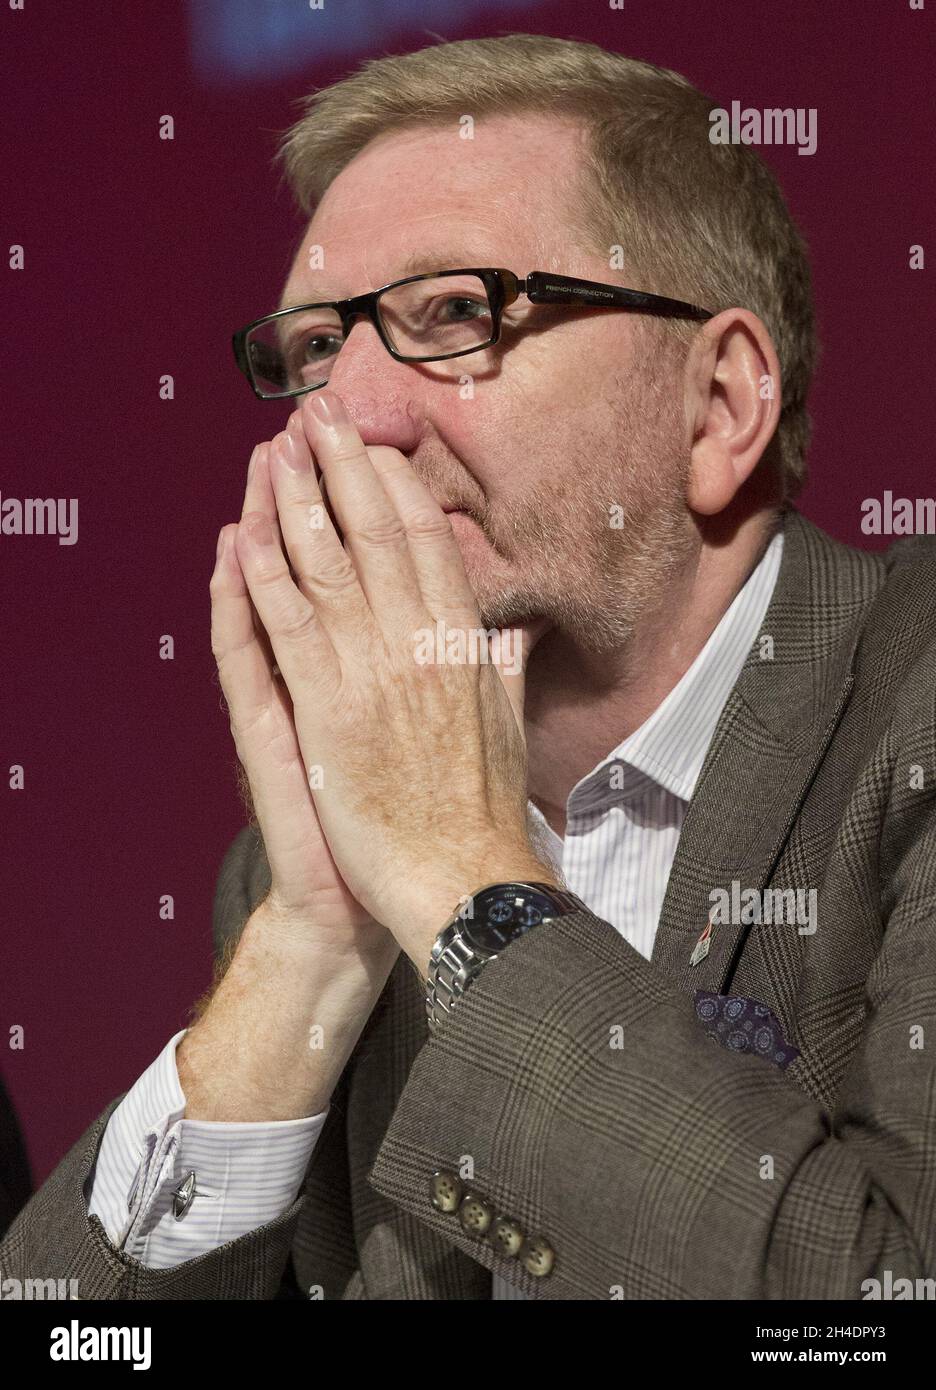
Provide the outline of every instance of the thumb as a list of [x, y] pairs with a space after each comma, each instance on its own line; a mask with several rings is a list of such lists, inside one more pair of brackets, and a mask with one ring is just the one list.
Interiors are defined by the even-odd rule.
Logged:
[[527, 662], [535, 646], [552, 625], [547, 618], [538, 618], [525, 625], [499, 630], [496, 638], [491, 640], [491, 652], [492, 662], [497, 669], [514, 713], [520, 732], [524, 733], [524, 700]]

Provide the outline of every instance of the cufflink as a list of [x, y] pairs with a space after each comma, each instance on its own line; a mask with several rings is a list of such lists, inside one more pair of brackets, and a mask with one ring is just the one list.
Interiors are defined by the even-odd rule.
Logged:
[[191, 1206], [195, 1196], [203, 1196], [207, 1194], [198, 1191], [196, 1187], [196, 1171], [191, 1170], [177, 1188], [172, 1190], [173, 1204], [173, 1215], [176, 1220], [181, 1220]]

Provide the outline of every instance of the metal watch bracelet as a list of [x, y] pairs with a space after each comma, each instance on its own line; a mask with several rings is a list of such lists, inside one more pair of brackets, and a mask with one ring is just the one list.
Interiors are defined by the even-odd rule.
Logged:
[[[430, 1032], [435, 1032], [456, 1003], [464, 994], [486, 963], [497, 958], [496, 953], [483, 954], [471, 946], [462, 934], [464, 908], [462, 908], [442, 930], [433, 945], [428, 972], [426, 1006]], [[522, 886], [546, 893], [559, 909], [552, 917], [583, 909], [584, 905], [576, 895], [549, 885], [531, 882]], [[498, 884], [488, 884], [472, 896], [476, 897]], [[554, 918], [543, 918], [546, 923]]]

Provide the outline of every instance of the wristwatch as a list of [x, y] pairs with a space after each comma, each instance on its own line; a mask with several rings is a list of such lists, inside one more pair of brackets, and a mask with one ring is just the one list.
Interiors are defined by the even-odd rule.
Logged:
[[487, 963], [527, 931], [575, 911], [587, 910], [584, 903], [573, 894], [550, 885], [534, 883], [508, 882], [486, 886], [470, 897], [440, 932], [433, 946], [428, 972], [426, 1005], [430, 1031], [434, 1033], [457, 1001], [467, 990]]

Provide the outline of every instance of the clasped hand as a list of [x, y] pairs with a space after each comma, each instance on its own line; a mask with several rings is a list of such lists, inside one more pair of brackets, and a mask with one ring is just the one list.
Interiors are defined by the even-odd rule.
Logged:
[[[336, 393], [326, 389], [306, 395], [284, 431], [254, 451], [241, 522], [222, 529], [212, 587], [213, 644], [238, 750], [258, 806], [279, 911], [314, 917], [321, 908], [334, 926], [345, 912], [349, 924], [381, 923], [424, 972], [435, 934], [463, 899], [486, 883], [505, 878], [553, 879], [528, 842], [523, 693], [526, 658], [545, 627], [542, 623], [509, 635], [523, 641], [523, 661], [507, 663], [508, 635], [493, 659], [427, 659], [426, 632], [479, 634], [481, 619], [449, 518], [398, 449], [365, 445]], [[478, 655], [478, 643], [467, 641], [448, 649]], [[274, 809], [279, 821], [274, 834], [267, 830]]]

